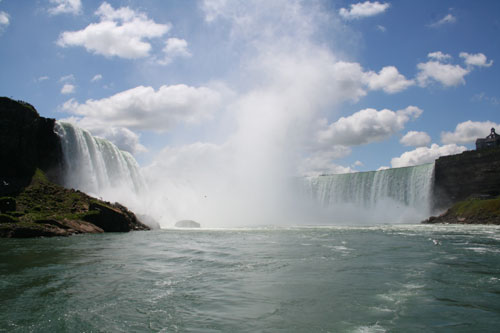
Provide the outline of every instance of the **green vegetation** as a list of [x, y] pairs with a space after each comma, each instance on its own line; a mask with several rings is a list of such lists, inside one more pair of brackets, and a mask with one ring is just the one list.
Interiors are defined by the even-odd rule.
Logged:
[[499, 218], [500, 216], [500, 197], [492, 199], [488, 199], [480, 200], [482, 199], [473, 198], [463, 201], [457, 203], [450, 208], [450, 212], [456, 216], [467, 218], [483, 219], [487, 219], [496, 217]]
[[500, 197], [484, 199], [482, 198], [472, 197], [466, 200], [462, 201], [455, 204], [444, 213], [439, 216], [432, 216], [422, 223], [449, 223], [453, 224], [457, 223], [462, 224], [493, 224], [500, 225]]
[[78, 233], [125, 232], [133, 230], [149, 230], [149, 228], [138, 221], [134, 214], [124, 207], [118, 204], [113, 204], [93, 198], [80, 191], [66, 189], [49, 181], [46, 175], [41, 170], [37, 169], [34, 174], [29, 185], [22, 189], [16, 196], [0, 197], [0, 237], [28, 237], [51, 236], [65, 236]]
[[62, 226], [56, 221], [73, 220], [84, 220], [90, 216], [98, 214], [100, 212], [88, 210], [90, 203], [99, 201], [79, 191], [71, 190], [66, 189], [49, 181], [45, 174], [38, 168], [33, 176], [30, 184], [25, 188], [15, 197], [4, 197], [0, 198], [0, 207], [2, 208], [0, 216], [0, 235], [12, 228], [23, 228], [33, 230], [41, 230], [47, 225]]

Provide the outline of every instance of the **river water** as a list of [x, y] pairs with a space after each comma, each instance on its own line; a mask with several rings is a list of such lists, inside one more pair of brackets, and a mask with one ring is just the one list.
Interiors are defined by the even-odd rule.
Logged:
[[118, 234], [81, 235], [64, 238], [0, 239], [0, 331], [17, 332], [496, 332], [500, 326], [500, 227], [471, 226], [387, 225], [366, 227], [303, 227], [203, 230], [167, 230]]

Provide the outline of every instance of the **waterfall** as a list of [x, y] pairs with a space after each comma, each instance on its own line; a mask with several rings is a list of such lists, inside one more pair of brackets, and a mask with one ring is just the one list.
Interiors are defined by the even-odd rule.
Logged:
[[145, 184], [140, 174], [137, 163], [130, 153], [119, 150], [114, 144], [106, 140], [95, 137], [88, 132], [69, 123], [56, 122], [55, 130], [61, 139], [65, 165], [64, 186], [77, 189], [95, 196], [101, 197], [107, 200], [115, 200], [128, 201], [124, 197], [130, 194], [137, 195], [145, 188]]
[[363, 218], [379, 220], [394, 217], [399, 221], [413, 221], [420, 218], [427, 218], [430, 214], [433, 185], [434, 163], [417, 166], [389, 169], [378, 171], [331, 175], [325, 175], [305, 178], [302, 186], [304, 194], [323, 207], [338, 211], [348, 207], [352, 208], [350, 214], [353, 215], [353, 211], [362, 211], [366, 213]]

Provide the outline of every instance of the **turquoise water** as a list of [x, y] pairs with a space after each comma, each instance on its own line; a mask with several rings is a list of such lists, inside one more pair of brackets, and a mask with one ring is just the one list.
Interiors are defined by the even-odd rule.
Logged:
[[17, 332], [355, 332], [495, 332], [500, 325], [500, 227], [399, 225], [374, 227], [313, 227], [216, 230], [168, 230], [119, 234], [83, 235], [65, 238], [37, 239], [0, 239], [0, 331]]

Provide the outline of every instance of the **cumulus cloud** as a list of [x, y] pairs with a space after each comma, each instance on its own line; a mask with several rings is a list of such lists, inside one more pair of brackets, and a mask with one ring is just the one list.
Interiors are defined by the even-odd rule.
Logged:
[[76, 87], [72, 84], [64, 84], [62, 88], [61, 89], [61, 94], [71, 94], [75, 92]]
[[418, 118], [423, 111], [417, 107], [413, 106], [409, 106], [403, 110], [393, 111], [386, 109], [379, 111], [370, 108], [359, 111], [348, 117], [343, 117], [328, 126], [328, 128], [319, 132], [318, 137], [319, 142], [325, 144], [333, 144], [351, 146], [365, 144], [384, 140], [395, 133], [403, 129], [406, 123], [412, 119]]
[[83, 46], [87, 51], [108, 57], [116, 56], [128, 59], [134, 59], [149, 56], [152, 46], [147, 40], [160, 37], [166, 34], [170, 28], [170, 24], [159, 24], [150, 19], [143, 13], [134, 11], [128, 7], [123, 7], [116, 9], [104, 1], [95, 13], [101, 20], [97, 23], [92, 23], [82, 30], [63, 32], [59, 37], [57, 44], [62, 47], [77, 46]]
[[441, 156], [444, 156], [462, 153], [464, 151], [468, 149], [463, 146], [457, 146], [456, 144], [452, 144], [441, 146], [432, 143], [431, 147], [419, 147], [414, 150], [403, 153], [400, 157], [396, 157], [391, 159], [391, 165], [393, 168], [411, 166], [428, 163], [431, 163]]
[[101, 80], [102, 79], [102, 75], [100, 74], [96, 74], [91, 80], [91, 82], [96, 82]]
[[414, 80], [407, 80], [403, 75], [399, 73], [396, 67], [392, 66], [387, 66], [382, 68], [378, 74], [374, 72], [370, 71], [365, 74], [365, 79], [368, 86], [371, 90], [382, 90], [390, 94], [396, 93], [402, 91], [415, 84]]
[[417, 66], [419, 72], [416, 79], [420, 86], [424, 87], [433, 82], [437, 82], [446, 87], [456, 86], [465, 84], [465, 76], [469, 74], [475, 67], [490, 67], [493, 63], [492, 59], [487, 63], [487, 58], [483, 53], [471, 54], [464, 52], [460, 52], [460, 57], [463, 58], [466, 65], [466, 69], [459, 65], [453, 65], [445, 62], [450, 60], [451, 56], [440, 51], [428, 53], [428, 56], [431, 60], [425, 63], [419, 63]]
[[458, 124], [453, 132], [441, 132], [441, 141], [445, 144], [449, 144], [453, 143], [462, 144], [474, 143], [477, 138], [482, 138], [487, 136], [490, 132], [491, 128], [500, 129], [500, 124], [495, 123], [490, 121], [478, 122], [469, 120]]
[[458, 55], [464, 59], [465, 64], [470, 67], [472, 66], [483, 67], [488, 67], [492, 66], [493, 62], [493, 60], [488, 61], [487, 63], [487, 58], [483, 53], [471, 54], [470, 54], [466, 52], [462, 52]]
[[162, 86], [156, 91], [151, 87], [139, 86], [99, 100], [89, 100], [81, 104], [72, 99], [63, 104], [62, 110], [78, 116], [91, 119], [100, 122], [105, 126], [125, 127], [130, 129], [143, 130], [166, 131], [176, 124], [181, 122], [196, 123], [212, 115], [220, 101], [220, 94], [211, 88], [203, 87], [192, 87], [180, 84], [181, 85]]
[[428, 85], [434, 81], [438, 82], [447, 87], [460, 85], [461, 84], [465, 84], [465, 80], [464, 78], [470, 71], [458, 65], [444, 64], [440, 62], [436, 61], [429, 61], [425, 63], [420, 63], [416, 66], [420, 71], [417, 76], [417, 80], [420, 86], [424, 87]]
[[349, 20], [356, 19], [373, 16], [380, 14], [386, 11], [390, 7], [390, 3], [380, 3], [377, 1], [374, 2], [366, 1], [362, 3], [351, 4], [349, 9], [343, 8], [339, 9], [339, 14], [345, 19]]
[[50, 3], [54, 6], [50, 8], [49, 7], [48, 12], [53, 15], [64, 14], [71, 14], [76, 15], [81, 13], [82, 3], [81, 5], [81, 0], [50, 0]]
[[413, 131], [409, 131], [408, 133], [403, 136], [400, 140], [400, 143], [406, 146], [410, 146], [419, 147], [426, 146], [430, 144], [431, 140], [430, 136], [425, 132]]
[[457, 18], [451, 14], [447, 14], [441, 19], [440, 20], [429, 25], [431, 27], [438, 27], [449, 24], [455, 23], [457, 20]]
[[188, 49], [188, 44], [186, 40], [177, 38], [169, 38], [166, 42], [163, 51], [165, 55], [164, 59], [159, 61], [160, 64], [166, 65], [172, 62], [174, 58], [179, 57], [191, 57], [191, 54]]

